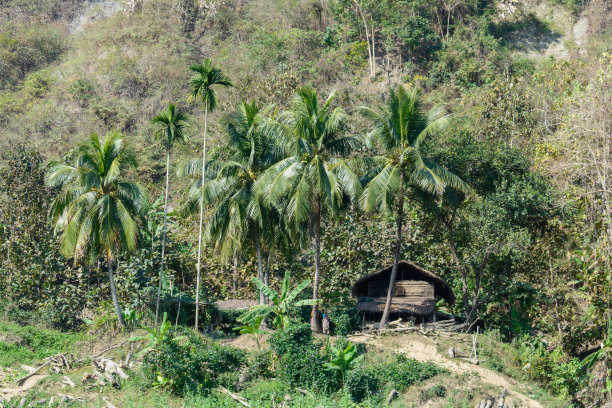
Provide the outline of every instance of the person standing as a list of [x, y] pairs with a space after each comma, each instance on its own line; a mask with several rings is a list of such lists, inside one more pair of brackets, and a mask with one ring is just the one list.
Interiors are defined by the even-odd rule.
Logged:
[[323, 334], [328, 335], [330, 334], [329, 328], [330, 326], [330, 321], [328, 313], [327, 313], [324, 311], [322, 312], [323, 318], [322, 324]]

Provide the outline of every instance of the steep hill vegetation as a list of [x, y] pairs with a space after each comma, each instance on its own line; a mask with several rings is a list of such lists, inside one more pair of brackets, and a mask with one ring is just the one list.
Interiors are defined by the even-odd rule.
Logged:
[[[287, 269], [297, 281], [314, 280], [298, 297], [320, 299], [313, 309], [294, 307], [288, 314], [320, 330], [317, 308], [329, 314], [333, 333], [344, 335], [359, 328], [350, 287], [359, 277], [406, 258], [444, 277], [457, 296], [458, 302], [437, 307], [485, 330], [492, 342], [488, 367], [542, 388], [542, 405], [557, 398], [575, 406], [603, 406], [612, 400], [610, 333], [612, 286], [612, 92], [611, 7], [608, 1], [420, 0], [237, 0], [233, 1], [153, 0], [107, 1], [0, 0], [0, 288], [4, 325], [17, 334], [16, 325], [45, 325], [63, 331], [108, 331], [133, 311], [142, 315], [137, 324], [157, 328], [164, 312], [194, 344], [212, 341], [186, 328], [194, 325], [196, 299], [202, 305], [199, 327], [211, 333], [220, 327], [213, 301], [232, 298], [264, 299], [252, 279], [278, 290]], [[247, 367], [247, 357], [232, 349], [205, 356], [164, 342], [146, 361], [142, 387], [156, 386], [188, 398], [203, 398], [197, 383], [207, 389], [232, 384], [231, 370]], [[289, 379], [291, 353], [308, 352], [323, 368], [331, 357], [295, 326], [299, 342], [281, 327], [273, 336], [280, 370], [270, 375], [264, 354], [250, 353], [250, 363], [265, 371], [262, 395], [289, 393], [288, 386], [330, 393], [328, 404], [356, 403], [353, 393], [366, 383], [384, 390], [389, 378], [376, 377], [367, 367], [355, 366], [349, 377], [323, 386], [321, 378]], [[81, 218], [67, 242], [65, 208], [85, 192], [127, 204], [115, 212], [113, 228], [104, 229], [104, 216]], [[82, 152], [94, 132], [103, 144], [112, 139], [125, 151], [124, 169], [91, 167]], [[216, 105], [194, 90], [193, 69], [207, 58], [234, 86], [216, 86]], [[169, 128], [151, 120], [171, 103], [189, 119], [183, 135], [171, 146], [164, 143]], [[197, 361], [224, 366], [212, 375], [194, 371], [192, 378], [171, 377]], [[421, 102], [422, 113], [413, 121], [395, 119], [412, 108], [405, 94]], [[40, 350], [20, 351], [0, 335], [0, 349], [40, 358]], [[156, 370], [173, 358], [185, 365], [156, 378]], [[198, 256], [199, 215], [204, 220], [201, 263]], [[206, 130], [206, 169], [202, 170], [202, 136]], [[462, 395], [462, 403], [473, 405], [481, 395]], [[514, 361], [508, 366], [494, 366], [501, 355]], [[252, 321], [244, 333], [258, 334]], [[0, 361], [14, 367], [18, 357]], [[103, 157], [117, 157], [109, 146]], [[174, 392], [179, 380], [187, 387]], [[98, 207], [88, 201], [87, 213]], [[460, 405], [449, 396], [446, 403]]]

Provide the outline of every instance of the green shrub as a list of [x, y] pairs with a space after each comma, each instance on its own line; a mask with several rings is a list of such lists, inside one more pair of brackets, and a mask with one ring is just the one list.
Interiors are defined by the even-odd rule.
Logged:
[[345, 381], [345, 387], [354, 402], [359, 403], [365, 399], [374, 395], [380, 391], [381, 383], [380, 379], [376, 372], [375, 368], [372, 367], [368, 368], [360, 366], [348, 372]]
[[586, 374], [578, 359], [566, 357], [560, 347], [550, 351], [546, 349], [546, 345], [536, 338], [525, 336], [514, 342], [519, 344], [517, 348], [519, 364], [527, 367], [525, 370], [530, 379], [535, 380], [553, 393], [565, 399], [569, 398], [577, 392], [584, 386], [586, 379]]
[[240, 376], [240, 372], [236, 371], [229, 371], [231, 372], [226, 372], [219, 374], [216, 381], [218, 385], [229, 389], [236, 390], [236, 385], [238, 384]]
[[246, 359], [246, 353], [242, 350], [235, 349], [211, 342], [207, 343], [190, 332], [188, 344], [182, 345], [175, 341], [168, 341], [163, 343], [150, 353], [146, 354], [143, 360], [143, 372], [150, 385], [154, 386], [162, 384], [172, 392], [178, 395], [184, 395], [188, 393], [199, 393], [207, 391], [221, 382], [226, 383], [238, 378], [227, 373], [237, 373], [244, 364]]
[[396, 389], [401, 390], [406, 388], [414, 384], [428, 379], [440, 373], [441, 369], [432, 363], [426, 362], [420, 362], [414, 359], [408, 358], [403, 355], [398, 354], [395, 361], [379, 368], [380, 377], [384, 382], [393, 384]]
[[424, 402], [437, 397], [441, 398], [446, 397], [447, 393], [446, 387], [438, 384], [439, 385], [434, 385], [430, 387], [425, 390], [421, 390], [420, 395], [420, 401]]
[[231, 371], [238, 371], [246, 362], [246, 352], [243, 350], [221, 345], [215, 342], [207, 345], [201, 343], [200, 347], [201, 347], [200, 353], [203, 357], [203, 359], [209, 369], [213, 371], [213, 373], [219, 373]]
[[264, 378], [270, 377], [272, 374], [270, 370], [272, 361], [272, 353], [267, 350], [262, 350], [253, 352], [249, 360], [248, 365], [249, 373], [250, 377], [257, 378], [263, 377]]
[[24, 85], [24, 90], [27, 95], [33, 98], [40, 98], [44, 96], [50, 89], [53, 82], [50, 74], [48, 70], [41, 70], [28, 75], [25, 80]]
[[180, 395], [184, 395], [188, 393], [199, 393], [206, 389], [212, 388], [213, 384], [212, 373], [207, 371], [206, 367], [199, 354], [193, 350], [188, 346], [181, 345], [176, 342], [166, 342], [144, 356], [143, 363], [143, 374], [151, 386], [156, 386], [163, 382], [168, 389], [175, 394]]
[[354, 308], [343, 309], [338, 309], [330, 313], [330, 320], [332, 324], [332, 328], [335, 335], [340, 336], [345, 336], [355, 331], [359, 330], [360, 326], [360, 322], [359, 315]]
[[86, 79], [78, 79], [70, 84], [69, 88], [69, 92], [72, 98], [76, 101], [82, 106], [86, 106], [89, 101], [95, 96], [95, 90], [94, 86], [92, 82]]
[[279, 330], [270, 337], [269, 342], [279, 361], [278, 377], [289, 385], [312, 388], [319, 392], [330, 392], [339, 388], [339, 377], [335, 374], [327, 372], [325, 368], [325, 360], [319, 351], [319, 347], [315, 344], [310, 326], [306, 323], [291, 320], [284, 330]]
[[58, 58], [66, 47], [66, 35], [62, 30], [51, 24], [37, 24], [14, 25], [8, 24], [3, 26], [0, 35], [0, 87], [16, 85], [27, 73], [40, 68]]

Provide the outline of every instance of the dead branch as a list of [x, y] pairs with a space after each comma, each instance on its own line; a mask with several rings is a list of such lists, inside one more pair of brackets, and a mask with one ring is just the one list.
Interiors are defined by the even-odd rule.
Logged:
[[72, 388], [76, 387], [75, 386], [75, 383], [68, 377], [67, 376], [63, 376], [63, 378], [62, 383], [68, 385]]
[[[104, 349], [93, 356], [89, 358], [93, 359], [92, 360], [100, 356], [108, 351], [112, 350], [116, 348], [120, 347], [129, 342], [129, 339]], [[85, 358], [77, 360], [77, 362], [81, 362], [85, 360]]]
[[36, 369], [30, 373], [23, 377], [18, 380], [17, 383], [20, 386], [22, 386], [25, 381], [31, 377], [35, 375], [43, 368], [51, 364], [51, 361], [46, 361], [46, 362]]
[[222, 392], [228, 395], [236, 401], [246, 407], [251, 407], [251, 406], [245, 398], [239, 395], [233, 393], [224, 387], [220, 385], [219, 390]]
[[497, 406], [498, 408], [502, 408], [506, 405], [504, 405], [505, 399], [507, 393], [507, 389], [505, 388], [504, 388], [499, 398]]
[[312, 395], [313, 394], [309, 391], [305, 389], [299, 388], [296, 387], [295, 390], [305, 395], [310, 395], [308, 394]]
[[387, 404], [389, 404], [395, 399], [399, 396], [398, 390], [392, 389], [387, 398]]
[[106, 405], [104, 406], [107, 408], [116, 408], [110, 401], [106, 396], [102, 397], [102, 398]]

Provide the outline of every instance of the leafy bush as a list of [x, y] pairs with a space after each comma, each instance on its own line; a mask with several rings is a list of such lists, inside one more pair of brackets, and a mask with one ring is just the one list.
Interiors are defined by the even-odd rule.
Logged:
[[367, 368], [362, 366], [360, 366], [348, 372], [345, 381], [345, 387], [354, 402], [359, 403], [365, 399], [379, 392], [381, 387], [381, 382], [379, 377], [376, 373], [376, 369], [372, 367]]
[[338, 336], [345, 336], [355, 331], [359, 330], [360, 324], [359, 314], [356, 312], [355, 308], [346, 308], [342, 309], [338, 309], [330, 313], [330, 318], [332, 325], [333, 332]]
[[437, 397], [444, 398], [447, 394], [447, 390], [445, 386], [437, 384], [430, 387], [425, 390], [421, 390], [420, 395], [420, 401], [424, 402]]
[[210, 344], [206, 344], [202, 342], [197, 342], [196, 345], [202, 358], [208, 369], [215, 373], [220, 373], [234, 371], [238, 371], [246, 362], [246, 352], [243, 350], [221, 345], [215, 342]]
[[198, 393], [213, 386], [212, 374], [206, 370], [202, 360], [197, 352], [188, 347], [183, 346], [175, 342], [168, 342], [161, 345], [150, 353], [146, 354], [143, 360], [143, 374], [152, 387], [159, 384], [163, 380], [170, 391], [178, 395], [184, 395], [188, 393]]
[[44, 96], [50, 89], [53, 81], [50, 74], [48, 70], [41, 70], [28, 75], [25, 80], [24, 85], [24, 90], [27, 95], [33, 98], [40, 98]]
[[538, 382], [555, 394], [565, 399], [569, 398], [577, 392], [584, 386], [586, 379], [586, 375], [582, 365], [578, 359], [574, 358], [567, 358], [559, 347], [551, 351], [547, 350], [545, 344], [538, 339], [529, 336], [525, 336], [521, 339], [514, 342], [519, 344], [517, 348], [519, 364], [526, 367], [526, 371], [529, 378]]
[[240, 372], [234, 371], [225, 372], [218, 375], [217, 380], [217, 384], [226, 388], [230, 389], [235, 390], [240, 378]]
[[224, 373], [237, 373], [244, 364], [246, 359], [246, 353], [242, 350], [235, 349], [215, 343], [207, 343], [191, 333], [188, 344], [182, 345], [174, 341], [165, 342], [146, 355], [143, 360], [143, 372], [150, 385], [158, 385], [162, 378], [164, 385], [177, 395], [184, 395], [188, 393], [199, 393], [204, 392], [215, 386], [221, 381], [225, 383], [232, 381], [231, 375]]
[[319, 347], [315, 344], [311, 329], [308, 324], [290, 320], [285, 329], [278, 331], [271, 336], [269, 340], [272, 349], [279, 358], [278, 378], [290, 385], [312, 388], [320, 392], [330, 392], [339, 388], [339, 377], [325, 371], [325, 360], [319, 351]]
[[50, 24], [28, 24], [19, 26], [4, 25], [0, 34], [0, 87], [13, 86], [28, 73], [45, 65], [57, 59], [66, 47], [66, 33]]
[[252, 353], [248, 363], [249, 376], [256, 378], [262, 377], [266, 378], [271, 376], [271, 371], [270, 371], [272, 360], [272, 355], [270, 351], [256, 351]]
[[72, 98], [76, 101], [82, 106], [86, 106], [89, 101], [95, 96], [95, 90], [94, 86], [92, 82], [86, 79], [78, 79], [70, 84], [69, 88], [69, 92]]
[[395, 361], [385, 366], [380, 367], [379, 371], [381, 379], [385, 382], [393, 384], [396, 389], [400, 390], [408, 387], [414, 384], [428, 379], [440, 373], [441, 369], [432, 363], [426, 362], [420, 362], [414, 359], [408, 358], [403, 355], [398, 354]]

